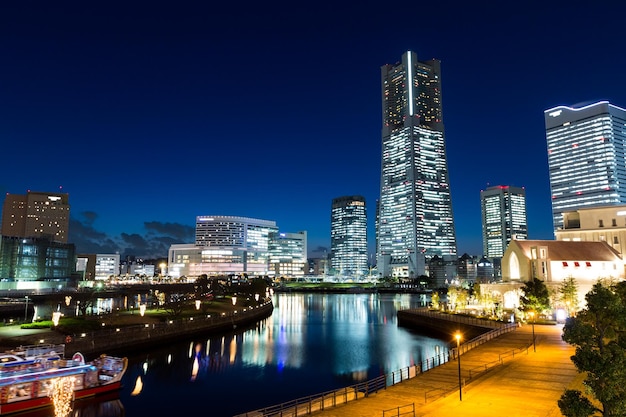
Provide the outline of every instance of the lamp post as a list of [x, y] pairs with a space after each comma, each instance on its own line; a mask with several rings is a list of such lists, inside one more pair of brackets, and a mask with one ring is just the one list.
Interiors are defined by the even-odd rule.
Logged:
[[535, 335], [534, 325], [535, 323], [534, 319], [535, 313], [534, 311], [530, 311], [529, 314], [531, 318], [532, 334], [533, 351], [536, 352]]
[[456, 332], [455, 336], [457, 343], [457, 351], [458, 371], [459, 392], [459, 398], [461, 402], [462, 400], [462, 389], [461, 370], [460, 349], [460, 344], [461, 334]]
[[24, 321], [26, 322], [27, 321], [28, 311], [28, 306], [29, 298], [27, 294], [25, 297], [25, 317]]

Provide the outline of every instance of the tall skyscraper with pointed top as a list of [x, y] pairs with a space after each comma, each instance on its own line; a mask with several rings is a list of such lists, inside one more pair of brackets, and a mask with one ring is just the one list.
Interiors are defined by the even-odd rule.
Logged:
[[443, 122], [440, 60], [419, 61], [415, 52], [407, 51], [402, 57], [401, 61], [393, 65], [383, 65], [381, 70], [382, 108], [382, 144], [381, 175], [377, 238], [377, 267], [380, 275], [413, 278], [425, 273], [425, 260], [433, 256], [456, 255], [457, 251], [447, 161]]

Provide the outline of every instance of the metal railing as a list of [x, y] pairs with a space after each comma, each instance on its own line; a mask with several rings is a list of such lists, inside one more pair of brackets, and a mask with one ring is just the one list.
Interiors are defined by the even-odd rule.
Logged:
[[449, 314], [430, 310], [426, 308], [415, 309], [403, 310], [402, 315], [407, 313], [432, 318], [439, 320], [449, 321], [462, 324], [495, 329], [500, 328], [506, 328], [514, 324], [514, 323], [505, 322], [487, 319], [455, 314]]
[[181, 319], [171, 320], [161, 323], [144, 324], [120, 327], [108, 326], [101, 330], [73, 335], [71, 342], [66, 344], [66, 351], [99, 352], [107, 349], [118, 348], [148, 341], [156, 342], [178, 336], [207, 331], [217, 328], [234, 328], [238, 323], [251, 320], [268, 314], [267, 310], [273, 308], [271, 300], [254, 307], [245, 308], [237, 312], [218, 315], [213, 314], [202, 317], [192, 317]]
[[385, 410], [383, 410], [383, 417], [390, 417], [415, 416], [415, 403], [405, 405], [396, 407], [396, 408]]
[[[235, 417], [292, 417], [309, 414], [352, 401], [363, 398], [394, 385], [415, 377], [451, 360], [456, 358], [457, 349], [453, 348], [434, 357], [429, 358], [415, 365], [403, 368], [356, 385], [352, 385], [338, 390], [330, 391], [303, 397], [276, 405], [236, 415]], [[461, 345], [461, 354], [496, 337], [513, 330], [518, 326], [514, 324], [508, 324], [499, 328], [490, 331]], [[435, 388], [425, 393], [425, 400], [441, 397], [458, 388], [458, 384], [447, 388]]]

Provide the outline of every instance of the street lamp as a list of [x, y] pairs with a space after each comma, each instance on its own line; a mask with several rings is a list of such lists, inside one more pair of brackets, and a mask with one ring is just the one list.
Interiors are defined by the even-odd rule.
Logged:
[[456, 332], [455, 336], [457, 343], [457, 351], [458, 371], [459, 391], [459, 398], [461, 402], [462, 400], [462, 391], [461, 370], [460, 349], [460, 344], [461, 334]]
[[534, 352], [536, 352], [535, 333], [534, 326], [535, 322], [534, 319], [535, 313], [534, 311], [530, 311], [529, 314], [531, 318], [532, 332], [532, 336], [533, 348]]
[[25, 317], [24, 321], [26, 322], [27, 321], [28, 313], [28, 306], [29, 298], [27, 294], [25, 297]]

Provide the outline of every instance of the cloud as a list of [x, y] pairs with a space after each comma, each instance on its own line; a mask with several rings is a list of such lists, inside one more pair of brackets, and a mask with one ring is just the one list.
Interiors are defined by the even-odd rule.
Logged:
[[77, 254], [114, 253], [119, 253], [122, 259], [129, 257], [148, 259], [166, 258], [171, 244], [193, 243], [195, 238], [195, 227], [176, 223], [163, 223], [155, 221], [144, 222], [145, 234], [123, 232], [118, 236], [112, 236], [102, 231], [97, 230], [94, 226], [98, 217], [97, 213], [90, 211], [80, 212], [78, 217], [70, 217], [69, 242], [75, 244]]
[[181, 240], [187, 242], [195, 240], [195, 230], [193, 227], [176, 223], [164, 223], [153, 221], [151, 222], [144, 222], [144, 226], [148, 233], [148, 234], [163, 235]]

